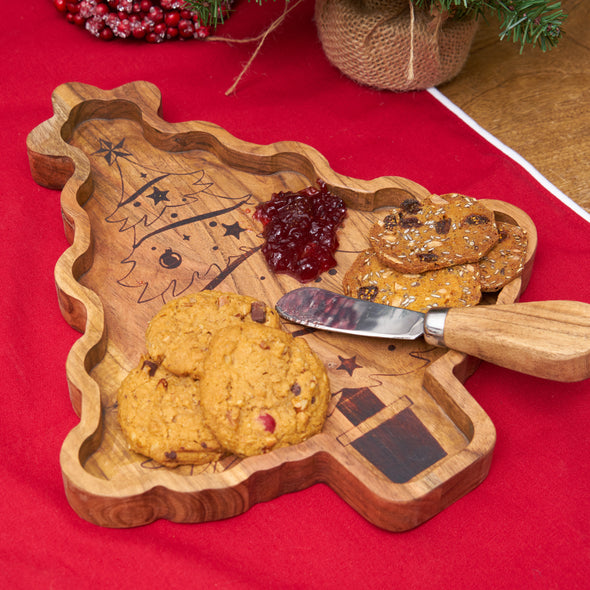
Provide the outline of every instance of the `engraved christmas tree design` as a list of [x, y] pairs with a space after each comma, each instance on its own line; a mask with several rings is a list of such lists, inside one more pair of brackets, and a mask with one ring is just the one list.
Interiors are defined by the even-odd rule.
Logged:
[[117, 207], [104, 218], [107, 223], [119, 225], [119, 232], [129, 236], [130, 253], [122, 259], [123, 273], [117, 282], [124, 287], [140, 289], [137, 301], [141, 303], [160, 297], [167, 299], [178, 296], [197, 283], [199, 289], [211, 288], [260, 248], [259, 239], [244, 239], [243, 233], [253, 234], [245, 226], [247, 221], [239, 209], [253, 204], [252, 196], [242, 194], [235, 196], [220, 194], [204, 169], [200, 168], [179, 172], [165, 169], [165, 162], [161, 168], [143, 165], [128, 147], [125, 138], [114, 140], [99, 138], [99, 148], [92, 153], [98, 165], [110, 167], [112, 178], [117, 178], [119, 197]]

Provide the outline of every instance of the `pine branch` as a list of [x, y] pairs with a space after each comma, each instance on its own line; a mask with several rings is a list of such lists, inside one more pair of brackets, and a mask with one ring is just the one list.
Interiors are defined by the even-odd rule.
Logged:
[[448, 11], [452, 18], [479, 18], [488, 12], [495, 13], [500, 22], [500, 39], [512, 38], [513, 42], [521, 44], [521, 53], [527, 43], [534, 46], [538, 44], [543, 52], [557, 44], [562, 34], [562, 26], [567, 16], [561, 9], [561, 1], [549, 2], [545, 0], [411, 0], [416, 6], [426, 9], [434, 9]]
[[202, 26], [208, 26], [214, 29], [220, 24], [222, 24], [230, 9], [229, 6], [230, 2], [227, 0], [184, 0], [186, 7], [200, 16], [199, 17]]
[[[567, 16], [561, 9], [561, 1], [535, 0], [411, 0], [418, 7], [429, 10], [440, 10], [449, 12], [451, 17], [457, 19], [486, 17], [487, 12], [495, 14], [500, 22], [500, 32], [499, 36], [501, 40], [511, 38], [513, 42], [520, 43], [520, 51], [522, 52], [526, 44], [538, 45], [544, 52], [557, 44], [562, 34], [562, 26]], [[214, 28], [224, 22], [224, 18], [229, 13], [231, 0], [184, 0], [187, 7], [198, 14], [202, 25]], [[254, 0], [256, 4], [262, 5], [266, 0]]]
[[[229, 14], [233, 0], [184, 0], [185, 5], [191, 10], [198, 14], [202, 25], [209, 26], [214, 29], [224, 22], [224, 18]], [[266, 0], [254, 0], [255, 3], [261, 6]], [[290, 0], [285, 0], [286, 5]]]

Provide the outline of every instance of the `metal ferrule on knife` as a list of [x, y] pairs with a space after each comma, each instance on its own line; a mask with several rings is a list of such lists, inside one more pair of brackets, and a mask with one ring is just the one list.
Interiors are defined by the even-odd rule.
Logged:
[[442, 347], [445, 346], [444, 337], [443, 338], [445, 322], [447, 316], [448, 310], [447, 308], [434, 308], [427, 312], [424, 322], [424, 337], [427, 342], [434, 345]]

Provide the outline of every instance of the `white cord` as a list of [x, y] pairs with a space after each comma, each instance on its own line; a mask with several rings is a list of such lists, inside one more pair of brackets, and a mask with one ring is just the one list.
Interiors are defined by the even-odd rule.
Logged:
[[518, 164], [525, 170], [546, 189], [567, 206], [587, 221], [590, 222], [590, 213], [583, 208], [545, 178], [540, 172], [518, 153], [504, 144], [489, 132], [483, 128], [461, 109], [440, 92], [435, 87], [426, 89], [430, 94], [461, 119], [470, 127], [486, 140]]

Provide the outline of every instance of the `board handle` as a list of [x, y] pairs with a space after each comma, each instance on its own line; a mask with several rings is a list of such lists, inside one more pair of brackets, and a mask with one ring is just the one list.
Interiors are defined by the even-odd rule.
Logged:
[[425, 320], [425, 338], [427, 342], [447, 347], [513, 370], [543, 378], [565, 382], [582, 381], [590, 376], [590, 304], [572, 301], [544, 301], [494, 305], [429, 311]]

